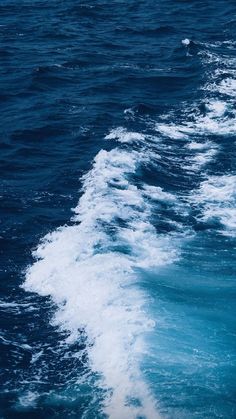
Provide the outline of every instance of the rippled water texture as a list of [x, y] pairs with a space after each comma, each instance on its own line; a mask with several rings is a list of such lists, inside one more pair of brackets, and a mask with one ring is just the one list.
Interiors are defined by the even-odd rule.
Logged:
[[1, 0], [0, 8], [1, 208], [1, 382], [0, 417], [6, 419], [82, 418], [87, 419], [202, 419], [219, 418], [232, 419], [236, 417], [235, 389], [235, 273], [236, 195], [235, 146], [236, 128], [236, 6], [234, 0], [201, 1], [197, 0], [89, 1], [84, 3], [73, 0]]

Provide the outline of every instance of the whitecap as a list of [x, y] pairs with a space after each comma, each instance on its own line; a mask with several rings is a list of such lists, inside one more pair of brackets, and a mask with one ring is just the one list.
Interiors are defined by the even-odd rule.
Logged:
[[[152, 210], [152, 203], [146, 196], [151, 193], [150, 188], [139, 188], [130, 182], [129, 175], [135, 172], [138, 165], [143, 158], [142, 154], [134, 151], [128, 152], [117, 148], [110, 151], [101, 150], [96, 157], [92, 169], [83, 177], [83, 193], [75, 210], [74, 225], [62, 227], [46, 236], [33, 254], [36, 261], [27, 271], [24, 289], [44, 295], [49, 295], [58, 306], [52, 323], [69, 332], [67, 342], [71, 343], [80, 338], [81, 331], [85, 331], [88, 342], [88, 355], [90, 368], [100, 376], [99, 384], [107, 393], [104, 403], [104, 412], [111, 418], [134, 418], [138, 416], [153, 419], [158, 417], [158, 411], [140, 368], [140, 362], [146, 351], [145, 335], [151, 332], [155, 324], [148, 314], [146, 308], [148, 301], [147, 296], [139, 289], [137, 269], [148, 269], [172, 262], [178, 257], [174, 237], [158, 236], [154, 227], [149, 220]], [[155, 194], [159, 193], [159, 199], [171, 200], [172, 197], [161, 190], [156, 189]], [[128, 135], [122, 131], [117, 131], [115, 135]]]
[[[186, 140], [194, 136], [199, 136], [205, 134], [227, 135], [231, 135], [236, 133], [235, 112], [231, 107], [230, 102], [228, 105], [226, 102], [212, 99], [208, 99], [208, 100], [205, 104], [206, 114], [204, 115], [198, 114], [200, 115], [193, 116], [193, 120], [187, 120], [180, 124], [156, 124], [156, 130], [163, 135], [175, 140], [182, 139]], [[235, 117], [225, 115], [227, 110], [231, 110]]]
[[190, 132], [190, 135], [193, 131], [191, 128], [183, 125], [166, 124], [160, 123], [162, 124], [156, 124], [156, 130], [163, 135], [173, 139], [187, 139], [187, 136]]
[[108, 140], [115, 139], [122, 143], [129, 143], [135, 141], [143, 141], [145, 140], [145, 136], [144, 135], [137, 132], [130, 132], [126, 130], [126, 129], [122, 127], [119, 127], [112, 130], [111, 131], [108, 135], [104, 138]]
[[190, 40], [187, 38], [186, 38], [181, 41], [184, 46], [189, 46], [190, 44]]
[[198, 206], [201, 210], [201, 217], [202, 221], [207, 222], [211, 220], [215, 220], [219, 222], [223, 230], [219, 230], [221, 233], [229, 235], [233, 237], [236, 233], [236, 176], [232, 175], [225, 175], [221, 176], [209, 176], [207, 180], [203, 181], [200, 185], [199, 189], [192, 195], [191, 200], [192, 204], [198, 204]]

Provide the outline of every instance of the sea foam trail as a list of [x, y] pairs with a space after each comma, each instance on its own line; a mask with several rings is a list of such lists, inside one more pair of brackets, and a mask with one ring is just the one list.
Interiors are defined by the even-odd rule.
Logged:
[[[91, 369], [100, 375], [99, 385], [106, 390], [103, 412], [113, 419], [143, 417], [153, 419], [159, 417], [156, 406], [140, 370], [140, 362], [145, 352], [145, 335], [153, 329], [154, 321], [149, 318], [145, 307], [148, 301], [147, 296], [139, 289], [137, 269], [165, 264], [175, 260], [177, 254], [168, 236], [159, 237], [149, 220], [152, 210], [150, 196], [154, 194], [156, 200], [173, 200], [171, 194], [166, 193], [160, 188], [150, 187], [138, 188], [129, 181], [129, 175], [134, 174], [144, 155], [134, 151], [128, 152], [119, 147], [108, 152], [101, 150], [95, 158], [93, 168], [83, 177], [83, 193], [75, 210], [74, 225], [62, 227], [44, 237], [34, 254], [36, 261], [27, 271], [24, 288], [44, 296], [49, 295], [58, 306], [52, 323], [69, 332], [68, 343], [72, 343], [80, 338], [81, 331], [85, 332], [88, 342], [88, 356]], [[125, 132], [126, 139], [131, 138], [139, 140], [144, 139]]]
[[[205, 50], [206, 44], [203, 50], [198, 53], [201, 58], [202, 63], [206, 68], [206, 72], [210, 72], [208, 68], [215, 65], [215, 69], [208, 74], [208, 81], [201, 89], [206, 92], [205, 99], [200, 103], [190, 104], [195, 105], [192, 112], [188, 110], [186, 114], [183, 109], [183, 122], [179, 124], [160, 122], [156, 124], [156, 130], [163, 135], [176, 140], [181, 139], [189, 140], [193, 137], [206, 135], [231, 136], [235, 136], [236, 132], [236, 116], [235, 105], [236, 83], [236, 61], [235, 57], [229, 58], [225, 56]], [[181, 41], [186, 47], [188, 39]], [[212, 47], [218, 48], [221, 44], [217, 45], [210, 45]], [[201, 108], [204, 109], [204, 112], [197, 110]], [[235, 45], [229, 42], [229, 47]]]

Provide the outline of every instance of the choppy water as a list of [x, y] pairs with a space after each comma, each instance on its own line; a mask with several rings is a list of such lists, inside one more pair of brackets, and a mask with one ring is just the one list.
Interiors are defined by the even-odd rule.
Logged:
[[1, 383], [0, 418], [68, 418], [155, 419], [236, 418], [235, 357], [235, 290], [236, 184], [235, 155], [236, 115], [236, 5], [234, 0], [201, 1], [197, 0], [90, 1], [54, 0], [2, 0], [0, 5], [1, 203]]

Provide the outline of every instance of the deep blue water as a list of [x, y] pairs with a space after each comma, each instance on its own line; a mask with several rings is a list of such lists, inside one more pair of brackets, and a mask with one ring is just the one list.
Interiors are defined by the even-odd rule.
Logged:
[[1, 341], [1, 384], [0, 417], [6, 419], [76, 418], [147, 419], [236, 418], [235, 251], [236, 225], [236, 176], [235, 157], [236, 115], [236, 0], [128, 0], [101, 1], [51, 0], [0, 0], [0, 19], [1, 235]]

